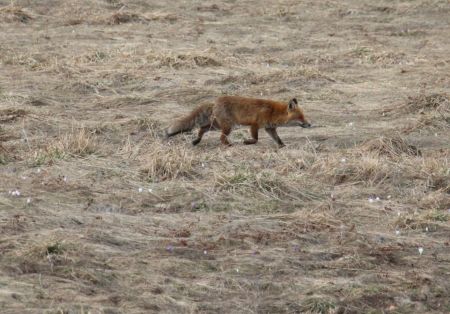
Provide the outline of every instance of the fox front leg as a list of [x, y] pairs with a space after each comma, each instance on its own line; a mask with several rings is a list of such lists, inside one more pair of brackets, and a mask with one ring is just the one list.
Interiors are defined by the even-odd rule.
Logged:
[[276, 131], [276, 128], [270, 127], [268, 127], [264, 129], [266, 130], [266, 131], [270, 136], [278, 145], [280, 148], [285, 146], [285, 145], [282, 141], [278, 135]]

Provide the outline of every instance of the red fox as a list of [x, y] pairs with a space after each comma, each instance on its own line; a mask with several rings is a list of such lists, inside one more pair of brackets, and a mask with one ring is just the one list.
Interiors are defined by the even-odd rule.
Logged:
[[300, 126], [308, 129], [311, 125], [305, 118], [303, 111], [299, 106], [296, 98], [291, 99], [288, 103], [279, 102], [270, 100], [247, 98], [236, 96], [224, 96], [218, 98], [214, 104], [205, 104], [201, 105], [195, 109], [188, 115], [174, 122], [165, 132], [168, 137], [184, 132], [191, 131], [196, 125], [200, 128], [196, 139], [192, 141], [192, 145], [197, 145], [207, 131], [220, 129], [222, 133], [220, 139], [223, 145], [231, 146], [228, 137], [234, 125], [246, 125], [250, 126], [250, 133], [252, 138], [244, 140], [244, 144], [256, 144], [258, 140], [258, 132], [260, 128], [264, 128], [274, 141], [281, 147], [285, 146], [275, 130], [279, 126]]

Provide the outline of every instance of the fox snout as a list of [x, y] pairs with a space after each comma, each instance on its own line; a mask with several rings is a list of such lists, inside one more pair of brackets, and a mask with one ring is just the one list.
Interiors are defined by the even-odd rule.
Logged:
[[310, 128], [311, 126], [311, 124], [310, 123], [305, 121], [306, 122], [303, 122], [299, 125], [303, 128]]

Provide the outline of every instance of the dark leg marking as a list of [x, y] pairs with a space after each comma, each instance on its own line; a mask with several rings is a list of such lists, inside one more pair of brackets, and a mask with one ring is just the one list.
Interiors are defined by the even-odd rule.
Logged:
[[192, 143], [194, 146], [198, 144], [201, 140], [204, 134], [209, 131], [211, 126], [209, 125], [205, 126], [204, 126], [199, 129], [198, 134], [196, 139], [192, 141]]
[[284, 144], [278, 135], [276, 131], [276, 128], [268, 127], [270, 128], [265, 128], [266, 131], [270, 136], [279, 146], [279, 147], [283, 147], [285, 146]]

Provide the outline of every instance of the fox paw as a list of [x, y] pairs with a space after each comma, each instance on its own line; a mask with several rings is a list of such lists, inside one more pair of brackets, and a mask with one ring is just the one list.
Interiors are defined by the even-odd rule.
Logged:
[[256, 144], [257, 142], [257, 140], [253, 139], [247, 139], [242, 142], [246, 145]]

